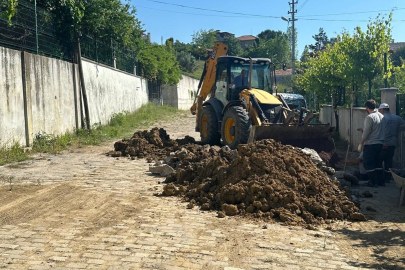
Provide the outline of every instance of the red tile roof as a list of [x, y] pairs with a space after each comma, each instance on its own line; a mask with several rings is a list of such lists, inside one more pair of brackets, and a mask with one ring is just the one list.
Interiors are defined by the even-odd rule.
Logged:
[[292, 69], [288, 69], [284, 70], [282, 69], [277, 70], [275, 72], [277, 77], [278, 76], [285, 76], [292, 75]]
[[394, 43], [390, 43], [389, 46], [391, 51], [394, 51], [398, 49], [403, 46], [405, 46], [405, 42], [392, 42]]
[[245, 36], [241, 36], [237, 38], [237, 39], [241, 41], [245, 41], [256, 40], [257, 38], [257, 37], [250, 35], [243, 35]]

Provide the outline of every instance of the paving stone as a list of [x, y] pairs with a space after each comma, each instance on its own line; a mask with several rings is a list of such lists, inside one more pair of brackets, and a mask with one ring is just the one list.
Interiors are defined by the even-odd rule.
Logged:
[[70, 263], [65, 266], [69, 268], [79, 269], [83, 269], [87, 268], [88, 264], [82, 263]]
[[19, 245], [8, 244], [4, 243], [0, 243], [0, 248], [8, 249], [12, 249], [13, 250], [19, 247]]

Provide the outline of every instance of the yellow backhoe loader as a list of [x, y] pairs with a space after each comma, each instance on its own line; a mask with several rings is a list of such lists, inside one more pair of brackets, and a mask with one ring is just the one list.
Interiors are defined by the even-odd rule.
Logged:
[[257, 140], [272, 138], [285, 144], [289, 144], [299, 147], [309, 147], [318, 151], [325, 151], [329, 152], [335, 148], [330, 136], [332, 129], [329, 125], [315, 124], [309, 123], [316, 115], [302, 107], [300, 112], [293, 111], [281, 96], [273, 93], [276, 88], [275, 81], [275, 70], [274, 65], [269, 58], [244, 58], [232, 56], [227, 56], [227, 45], [216, 41], [212, 53], [206, 62], [198, 87], [198, 91], [194, 103], [190, 109], [191, 113], [196, 116], [196, 131], [200, 133], [202, 144], [217, 145], [221, 143], [235, 149], [237, 145], [253, 142]]

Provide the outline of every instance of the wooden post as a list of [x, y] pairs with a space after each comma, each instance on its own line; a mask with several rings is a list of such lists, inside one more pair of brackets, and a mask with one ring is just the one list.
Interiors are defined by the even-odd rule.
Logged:
[[78, 57], [79, 75], [80, 79], [81, 91], [83, 99], [83, 104], [85, 113], [86, 127], [86, 128], [90, 130], [91, 128], [90, 121], [90, 117], [89, 112], [87, 95], [85, 85], [84, 79], [82, 62], [81, 57], [81, 53], [80, 40], [78, 36], [77, 41], [77, 53]]

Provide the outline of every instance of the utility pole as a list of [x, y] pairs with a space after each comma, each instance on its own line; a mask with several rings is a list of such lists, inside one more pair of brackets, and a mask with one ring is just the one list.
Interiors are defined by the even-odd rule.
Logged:
[[291, 11], [288, 11], [288, 14], [291, 14], [292, 28], [292, 74], [294, 77], [295, 73], [295, 21], [296, 21], [295, 17], [295, 13], [297, 13], [297, 10], [295, 10], [295, 4], [298, 4], [298, 0], [297, 1], [293, 0], [292, 2], [289, 2], [290, 8], [291, 6]]

